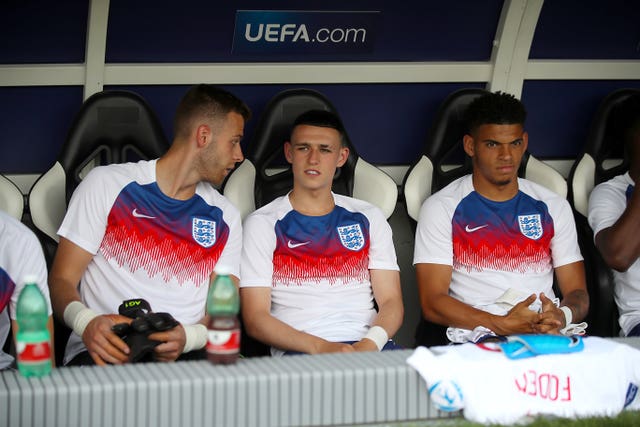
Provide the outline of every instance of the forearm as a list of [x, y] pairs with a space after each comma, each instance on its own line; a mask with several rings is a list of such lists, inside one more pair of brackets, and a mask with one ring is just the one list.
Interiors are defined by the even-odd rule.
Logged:
[[68, 304], [74, 301], [81, 301], [80, 295], [77, 288], [77, 284], [74, 284], [69, 281], [62, 278], [50, 275], [49, 280], [50, 295], [53, 311], [55, 315], [58, 319], [63, 320], [64, 311]]
[[321, 345], [326, 341], [318, 337], [298, 330], [274, 317], [268, 312], [263, 314], [253, 315], [249, 318], [244, 319], [247, 332], [256, 339], [268, 345], [287, 351], [294, 351], [312, 354], [320, 352]]
[[494, 320], [489, 320], [493, 315], [475, 308], [448, 295], [440, 295], [433, 297], [427, 307], [423, 307], [423, 313], [426, 318], [431, 321], [445, 326], [449, 326], [471, 330], [480, 325], [490, 328], [489, 324], [493, 324]]
[[640, 191], [635, 191], [627, 207], [620, 217], [612, 226], [602, 230], [596, 235], [596, 244], [600, 252], [608, 265], [612, 268], [619, 271], [626, 271], [640, 256], [640, 239], [628, 238], [635, 235], [640, 226]]
[[572, 312], [573, 323], [579, 322], [583, 320], [586, 316], [588, 312], [589, 304], [589, 298], [588, 294], [586, 290], [579, 289], [571, 292], [564, 296], [560, 304], [562, 306], [566, 306], [570, 308]]
[[386, 331], [389, 337], [393, 337], [402, 325], [404, 314], [404, 309], [401, 299], [386, 301], [382, 304], [378, 304], [378, 312], [376, 318], [370, 326], [380, 326]]

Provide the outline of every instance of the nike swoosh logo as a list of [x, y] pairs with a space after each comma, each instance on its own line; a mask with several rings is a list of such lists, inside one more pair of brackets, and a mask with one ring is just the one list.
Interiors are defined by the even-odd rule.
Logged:
[[137, 208], [133, 208], [135, 209], [131, 212], [134, 217], [141, 218], [155, 219], [156, 217], [143, 214], [138, 212]]
[[288, 247], [292, 249], [309, 244], [311, 241], [302, 242], [298, 243], [293, 243], [290, 239], [287, 244]]
[[488, 224], [485, 224], [483, 225], [471, 228], [467, 225], [466, 224], [465, 231], [471, 233], [486, 227], [488, 227]]

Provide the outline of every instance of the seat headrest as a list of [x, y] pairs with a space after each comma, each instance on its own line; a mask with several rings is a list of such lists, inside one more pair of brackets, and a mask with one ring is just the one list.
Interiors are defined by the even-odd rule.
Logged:
[[[618, 107], [632, 95], [640, 96], [640, 89], [626, 88], [612, 92], [604, 98], [599, 107], [594, 118], [591, 123], [585, 146], [585, 153], [589, 154], [596, 161], [596, 184], [603, 181], [625, 172], [628, 168], [628, 159], [625, 158], [623, 142], [619, 136], [619, 130], [616, 121], [616, 114]], [[623, 161], [618, 165], [613, 167], [608, 167], [604, 162], [613, 159], [619, 159]]]
[[618, 108], [631, 96], [640, 94], [640, 89], [630, 88], [624, 88], [612, 92], [603, 99], [591, 121], [583, 151], [577, 156], [577, 160], [572, 167], [569, 176], [569, 201], [577, 212], [586, 217], [588, 210], [588, 198], [590, 193], [595, 186], [627, 171], [629, 167], [629, 162], [624, 153], [624, 144], [619, 135], [619, 128], [616, 118]]
[[62, 166], [67, 176], [67, 199], [80, 181], [82, 171], [89, 163], [102, 164], [119, 163], [159, 157], [169, 148], [169, 143], [157, 117], [146, 101], [134, 92], [115, 90], [96, 93], [86, 100], [77, 114], [70, 128], [66, 140], [58, 157], [58, 161]]
[[[255, 195], [256, 209], [287, 193], [293, 187], [293, 177], [289, 166], [284, 157], [283, 151], [284, 143], [289, 139], [291, 127], [295, 119], [304, 112], [315, 109], [330, 111], [338, 115], [336, 110], [329, 100], [318, 91], [300, 88], [287, 90], [281, 92], [271, 99], [265, 108], [255, 129], [254, 136], [246, 150], [246, 158], [252, 162], [256, 170]], [[347, 136], [347, 141], [350, 151], [349, 158], [336, 174], [334, 178], [333, 191], [340, 194], [351, 195], [353, 190], [355, 166], [358, 158], [355, 148]]]

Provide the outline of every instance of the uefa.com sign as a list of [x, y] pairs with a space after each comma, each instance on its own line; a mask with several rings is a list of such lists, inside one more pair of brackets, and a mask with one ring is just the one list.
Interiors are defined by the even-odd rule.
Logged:
[[272, 53], [286, 54], [293, 53], [367, 53], [372, 52], [379, 15], [379, 11], [285, 11], [239, 10], [236, 14], [234, 37], [232, 52], [237, 53], [267, 54]]

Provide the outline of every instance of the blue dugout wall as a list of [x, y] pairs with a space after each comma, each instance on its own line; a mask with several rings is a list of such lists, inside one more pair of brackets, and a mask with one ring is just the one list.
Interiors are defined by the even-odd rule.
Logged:
[[[603, 96], [619, 87], [640, 87], [640, 3], [628, 0], [567, 0], [559, 2], [536, 0], [421, 2], [412, 5], [388, 1], [304, 1], [304, 11], [352, 11], [372, 13], [367, 48], [346, 50], [337, 43], [322, 50], [311, 48], [305, 52], [275, 41], [254, 52], [238, 49], [236, 23], [240, 10], [301, 11], [302, 5], [296, 1], [236, 2], [141, 0], [74, 0], [58, 2], [8, 0], [0, 4], [0, 172], [11, 175], [41, 174], [53, 163], [73, 117], [85, 98], [102, 89], [123, 88], [141, 93], [157, 112], [169, 137], [172, 132], [171, 123], [174, 107], [189, 85], [200, 82], [220, 84], [244, 98], [257, 116], [269, 99], [279, 91], [293, 87], [312, 87], [326, 94], [337, 107], [360, 154], [376, 165], [407, 166], [417, 158], [437, 107], [449, 92], [469, 86], [508, 91], [521, 97], [529, 110], [528, 130], [531, 136], [531, 152], [545, 160], [574, 158], [580, 150], [591, 117]], [[306, 22], [308, 27], [328, 21], [321, 15], [304, 16], [293, 19], [297, 29]], [[246, 126], [247, 139], [251, 137], [255, 119]], [[344, 29], [348, 27], [350, 17], [339, 16]]]

